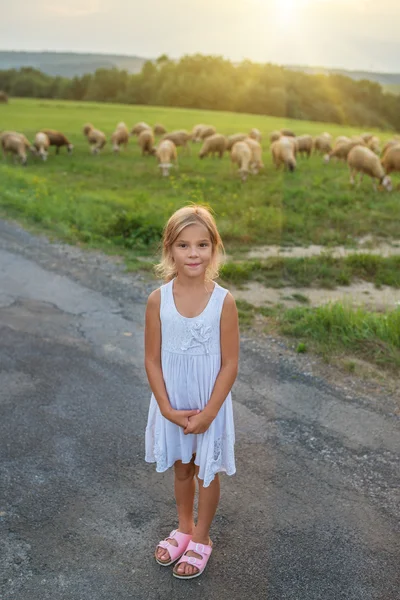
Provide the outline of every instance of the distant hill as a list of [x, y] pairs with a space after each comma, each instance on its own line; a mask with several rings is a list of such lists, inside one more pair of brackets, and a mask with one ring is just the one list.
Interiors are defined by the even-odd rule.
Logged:
[[[70, 78], [88, 73], [92, 73], [99, 68], [113, 68], [124, 69], [131, 73], [138, 73], [147, 59], [142, 57], [110, 54], [97, 54], [45, 52], [10, 51], [0, 51], [0, 70], [5, 70], [13, 68], [18, 69], [25, 66], [32, 67], [52, 76], [59, 75]], [[362, 71], [355, 71], [317, 67], [290, 65], [284, 65], [286, 68], [310, 74], [341, 74], [356, 80], [367, 79], [381, 84], [385, 90], [394, 93], [400, 93], [400, 73], [385, 73]]]
[[119, 69], [124, 69], [131, 73], [139, 73], [146, 59], [134, 56], [72, 53], [7, 51], [0, 51], [0, 70], [17, 69], [24, 67], [33, 67], [49, 75], [55, 76], [57, 75], [69, 78], [95, 72], [98, 68], [109, 68], [116, 67]]

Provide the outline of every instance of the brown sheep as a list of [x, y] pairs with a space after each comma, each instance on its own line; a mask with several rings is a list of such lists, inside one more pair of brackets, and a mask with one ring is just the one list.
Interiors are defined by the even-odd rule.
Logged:
[[111, 136], [111, 140], [114, 152], [117, 153], [120, 151], [120, 147], [123, 145], [126, 151], [129, 140], [129, 131], [124, 122], [118, 124], [116, 129]]
[[292, 173], [296, 168], [295, 145], [285, 136], [279, 139], [272, 144], [271, 149], [273, 161], [277, 169], [282, 165], [286, 168]]
[[381, 163], [387, 174], [395, 171], [400, 172], [400, 141], [398, 141], [397, 145], [393, 145], [392, 147], [388, 148], [384, 156], [381, 160]]
[[248, 136], [248, 137], [253, 139], [260, 143], [261, 143], [262, 139], [262, 136], [260, 131], [256, 128], [252, 128]]
[[156, 151], [154, 147], [154, 136], [152, 130], [143, 130], [138, 137], [138, 142], [140, 149], [141, 147], [142, 155], [143, 156], [147, 154], [150, 155], [155, 155]]
[[257, 174], [260, 170], [264, 168], [264, 165], [262, 161], [262, 148], [260, 143], [256, 140], [249, 137], [244, 140], [249, 147], [251, 151], [251, 156], [250, 169], [253, 174]]
[[153, 129], [154, 135], [156, 135], [157, 136], [166, 134], [167, 132], [166, 128], [161, 124], [158, 123], [154, 125]]
[[199, 156], [201, 159], [210, 154], [214, 157], [215, 154], [218, 154], [221, 159], [224, 153], [227, 149], [227, 140], [225, 136], [221, 134], [215, 134], [206, 138], [199, 153]]
[[0, 103], [8, 103], [8, 96], [6, 92], [2, 91], [0, 91]]
[[288, 129], [281, 129], [281, 135], [287, 137], [296, 137], [296, 134], [292, 131]]
[[297, 142], [298, 145], [297, 150], [298, 151], [300, 155], [305, 154], [306, 154], [308, 158], [309, 158], [312, 152], [313, 144], [313, 139], [311, 135], [305, 134], [306, 135], [299, 136], [295, 138]]
[[270, 140], [271, 144], [279, 139], [280, 139], [281, 135], [282, 135], [280, 131], [274, 130], [270, 135]]
[[103, 147], [105, 146], [106, 142], [106, 138], [105, 134], [101, 131], [96, 129], [90, 124], [86, 124], [83, 130], [88, 140], [90, 147], [91, 145], [91, 150], [92, 154], [98, 154]]
[[55, 146], [56, 150], [56, 154], [59, 154], [60, 148], [64, 146], [67, 148], [67, 152], [70, 154], [72, 153], [74, 146], [67, 138], [64, 134], [58, 131], [50, 129], [41, 129], [41, 132], [45, 134], [48, 138], [51, 146]]
[[177, 165], [177, 150], [175, 144], [170, 140], [162, 140], [159, 144], [156, 152], [156, 156], [158, 160], [161, 171], [163, 176], [169, 176], [169, 172], [173, 164]]
[[131, 134], [133, 135], [137, 135], [137, 136], [143, 131], [147, 129], [147, 130], [151, 130], [151, 126], [144, 122], [140, 122], [133, 126], [133, 127], [131, 130]]
[[238, 172], [242, 181], [245, 182], [247, 178], [249, 172], [252, 153], [248, 144], [244, 141], [237, 141], [233, 146], [231, 152], [231, 165], [238, 164]]
[[239, 133], [228, 136], [227, 140], [227, 150], [231, 150], [234, 144], [239, 141], [243, 141], [247, 139], [248, 135], [244, 133]]
[[349, 152], [347, 160], [350, 171], [350, 183], [354, 185], [356, 176], [359, 172], [360, 176], [360, 182], [364, 174], [367, 174], [372, 180], [374, 189], [376, 190], [375, 178], [377, 179], [382, 186], [390, 192], [392, 189], [392, 184], [389, 176], [385, 174], [385, 171], [377, 155], [369, 148], [361, 145], [357, 145]]
[[182, 146], [190, 154], [190, 149], [187, 142], [191, 139], [191, 135], [185, 130], [177, 130], [166, 134], [163, 136], [162, 140], [169, 140], [173, 142], [177, 147]]

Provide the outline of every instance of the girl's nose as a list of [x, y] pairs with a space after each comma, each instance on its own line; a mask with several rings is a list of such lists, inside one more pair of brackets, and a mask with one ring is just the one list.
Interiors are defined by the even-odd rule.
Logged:
[[190, 250], [190, 256], [197, 256], [198, 254], [197, 249], [196, 247], [192, 247]]

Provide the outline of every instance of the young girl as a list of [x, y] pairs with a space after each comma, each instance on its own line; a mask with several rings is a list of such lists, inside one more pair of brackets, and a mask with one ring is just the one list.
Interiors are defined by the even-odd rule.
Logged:
[[[146, 462], [156, 462], [156, 470], [161, 473], [174, 465], [174, 486], [178, 517], [178, 528], [156, 546], [155, 559], [161, 566], [169, 566], [180, 558], [173, 570], [173, 576], [183, 579], [195, 578], [203, 572], [212, 551], [209, 530], [219, 502], [220, 493], [219, 472], [235, 474], [234, 445], [234, 426], [230, 391], [237, 375], [239, 348], [238, 316], [234, 299], [230, 293], [213, 281], [217, 275], [223, 245], [213, 217], [206, 208], [199, 206], [187, 206], [173, 213], [164, 230], [162, 260], [157, 269], [167, 282], [149, 295], [146, 313], [145, 338], [145, 366], [152, 393], [146, 430]], [[193, 515], [195, 488], [195, 475], [199, 485], [198, 517], [196, 526]]]

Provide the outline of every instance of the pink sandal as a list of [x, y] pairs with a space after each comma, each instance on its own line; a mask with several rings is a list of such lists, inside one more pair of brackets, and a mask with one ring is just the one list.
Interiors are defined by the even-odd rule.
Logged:
[[[160, 561], [155, 554], [155, 558], [157, 563], [162, 566], [168, 566], [175, 562], [179, 558], [183, 555], [187, 548], [191, 540], [192, 536], [191, 534], [185, 534], [180, 532], [176, 530], [173, 530], [168, 537], [159, 543], [156, 548], [161, 547], [168, 550], [170, 557], [170, 561]], [[176, 546], [167, 541], [169, 538], [173, 538], [177, 541], [178, 545]]]
[[[187, 547], [186, 552], [191, 550], [201, 555], [202, 556], [201, 560], [195, 557], [188, 556], [184, 554], [175, 566], [173, 570], [173, 576], [182, 579], [189, 579], [197, 577], [201, 575], [205, 569], [206, 566], [212, 551], [212, 545], [206, 545], [190, 541]], [[195, 566], [199, 571], [191, 575], [180, 574], [176, 572], [176, 568], [182, 563], [186, 563]]]

